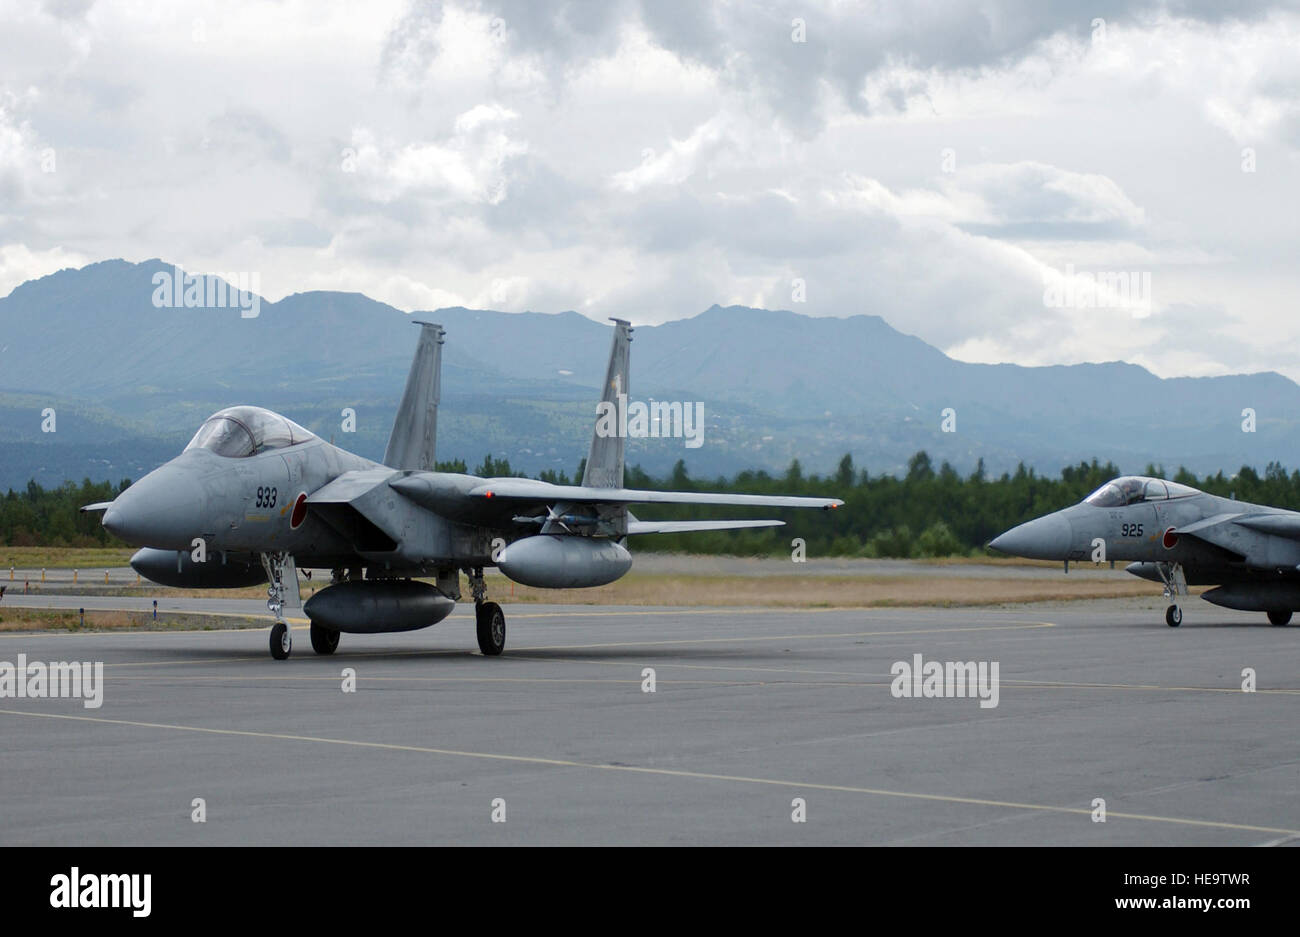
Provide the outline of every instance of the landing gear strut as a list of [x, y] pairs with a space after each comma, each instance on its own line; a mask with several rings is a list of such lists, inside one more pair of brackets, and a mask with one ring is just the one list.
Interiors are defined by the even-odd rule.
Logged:
[[503, 611], [497, 603], [486, 601], [486, 587], [481, 566], [466, 570], [467, 576], [475, 603], [477, 640], [483, 656], [498, 656], [504, 651], [506, 636], [506, 628]]
[[1156, 568], [1164, 584], [1164, 596], [1170, 603], [1166, 610], [1165, 618], [1166, 624], [1170, 627], [1179, 627], [1182, 622], [1182, 611], [1179, 598], [1189, 595], [1185, 575], [1181, 564], [1175, 563], [1157, 563]]
[[269, 581], [267, 606], [276, 620], [271, 629], [269, 643], [271, 656], [277, 660], [285, 660], [290, 656], [292, 645], [292, 635], [281, 613], [287, 600], [295, 606], [301, 604], [298, 588], [296, 568], [291, 555], [283, 552], [261, 554], [261, 560]]

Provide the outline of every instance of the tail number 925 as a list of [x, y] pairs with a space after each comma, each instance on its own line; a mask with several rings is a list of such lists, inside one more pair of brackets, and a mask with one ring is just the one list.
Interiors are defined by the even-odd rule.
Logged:
[[256, 508], [275, 508], [278, 496], [278, 490], [274, 487], [258, 487], [256, 491]]
[[1121, 529], [1121, 536], [1126, 537], [1139, 537], [1143, 535], [1143, 524], [1137, 523], [1124, 523]]

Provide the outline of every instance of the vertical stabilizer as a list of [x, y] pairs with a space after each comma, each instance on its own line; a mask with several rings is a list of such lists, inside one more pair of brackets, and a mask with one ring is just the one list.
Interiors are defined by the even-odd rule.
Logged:
[[440, 325], [416, 321], [421, 327], [421, 334], [382, 462], [390, 468], [419, 471], [432, 471], [435, 466], [437, 408], [439, 403], [441, 355], [445, 332]]
[[611, 317], [616, 326], [601, 400], [597, 407], [597, 418], [581, 485], [591, 487], [618, 488], [623, 487], [630, 342], [633, 329], [628, 321]]

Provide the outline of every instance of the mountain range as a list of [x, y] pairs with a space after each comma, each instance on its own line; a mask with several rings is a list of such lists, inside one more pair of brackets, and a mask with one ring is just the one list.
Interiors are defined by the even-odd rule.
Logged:
[[[28, 281], [0, 301], [0, 488], [75, 480], [136, 478], [179, 450], [206, 415], [224, 406], [250, 402], [272, 408], [361, 455], [380, 458], [418, 334], [410, 320], [437, 321], [446, 328], [438, 457], [464, 458], [471, 468], [488, 452], [529, 474], [549, 468], [573, 471], [587, 447], [610, 340], [609, 326], [576, 313], [511, 313], [455, 307], [409, 314], [358, 293], [310, 291], [259, 303], [256, 317], [242, 317], [240, 309], [155, 306], [156, 274], [172, 274], [173, 265], [158, 259], [138, 263], [110, 260]], [[1095, 457], [1135, 472], [1152, 463], [1207, 472], [1268, 463], [1300, 464], [1300, 386], [1277, 373], [1162, 379], [1135, 365], [1119, 362], [1043, 367], [962, 363], [870, 314], [811, 318], [792, 312], [716, 305], [694, 316], [634, 331], [630, 398], [704, 403], [704, 445], [687, 449], [682, 439], [630, 439], [628, 461], [662, 475], [680, 458], [694, 477], [711, 477], [750, 468], [781, 472], [797, 457], [806, 472], [831, 472], [844, 452], [873, 473], [900, 472], [917, 449], [968, 473], [981, 458], [994, 474], [1025, 464], [1053, 475], [1064, 465]], [[343, 408], [356, 411], [356, 434], [343, 432]], [[56, 411], [55, 432], [41, 432], [47, 407]], [[1254, 410], [1256, 432], [1242, 432], [1245, 408]]]

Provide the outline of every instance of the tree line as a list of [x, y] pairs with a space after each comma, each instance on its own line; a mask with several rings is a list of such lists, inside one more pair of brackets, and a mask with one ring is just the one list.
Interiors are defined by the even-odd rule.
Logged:
[[[806, 474], [797, 459], [782, 473], [743, 471], [730, 478], [695, 479], [681, 459], [667, 477], [654, 478], [636, 465], [625, 470], [625, 487], [642, 489], [802, 495], [843, 498], [845, 505], [829, 512], [666, 505], [632, 507], [647, 519], [677, 520], [717, 517], [778, 517], [787, 521], [786, 527], [638, 537], [633, 549], [749, 555], [789, 555], [794, 539], [802, 539], [807, 556], [920, 557], [984, 554], [984, 543], [1022, 521], [1077, 503], [1108, 480], [1123, 474], [1113, 463], [1084, 462], [1063, 468], [1058, 477], [1043, 476], [1021, 464], [1014, 473], [988, 476], [981, 461], [971, 474], [963, 476], [945, 461], [936, 468], [923, 450], [910, 459], [904, 475], [871, 474], [846, 454], [831, 474]], [[88, 479], [47, 489], [31, 480], [23, 491], [10, 490], [0, 501], [0, 544], [16, 546], [90, 547], [124, 546], [100, 525], [100, 514], [79, 514], [81, 505], [113, 500], [131, 481], [93, 483]], [[1162, 466], [1149, 465], [1140, 473], [1176, 481], [1225, 497], [1300, 510], [1300, 470], [1289, 473], [1279, 463], [1270, 462], [1262, 475], [1247, 465], [1229, 477], [1221, 472], [1201, 478], [1182, 467], [1169, 477]], [[519, 475], [506, 460], [487, 455], [471, 474], [492, 477]], [[558, 484], [577, 484], [585, 466], [580, 462], [572, 478], [562, 471], [544, 470], [537, 477]], [[439, 471], [468, 472], [463, 459], [438, 463]]]

